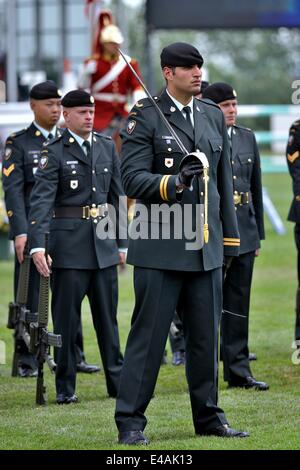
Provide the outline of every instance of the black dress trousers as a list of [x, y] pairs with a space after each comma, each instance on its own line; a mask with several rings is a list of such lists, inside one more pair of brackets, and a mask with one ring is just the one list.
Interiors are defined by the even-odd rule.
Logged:
[[217, 344], [219, 316], [222, 302], [222, 273], [220, 268], [204, 272], [186, 272], [162, 270], [134, 267], [134, 282], [136, 302], [132, 319], [132, 326], [127, 343], [123, 369], [121, 375], [119, 392], [116, 410], [116, 422], [120, 431], [143, 430], [147, 421], [144, 413], [153, 394], [167, 337], [172, 319], [179, 300], [184, 304], [183, 324], [186, 341], [186, 371], [190, 394], [194, 425], [196, 433], [227, 423], [222, 410], [217, 405]]

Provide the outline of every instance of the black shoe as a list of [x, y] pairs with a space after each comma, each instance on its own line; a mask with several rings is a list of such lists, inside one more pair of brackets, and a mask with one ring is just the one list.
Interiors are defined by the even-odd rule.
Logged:
[[18, 376], [23, 378], [34, 377], [32, 378], [37, 377], [38, 373], [38, 370], [36, 369], [32, 369], [31, 367], [23, 366], [23, 365], [18, 367]]
[[78, 399], [76, 395], [75, 394], [71, 396], [67, 396], [63, 394], [58, 394], [56, 398], [56, 403], [60, 405], [66, 404], [77, 403], [78, 403]]
[[241, 438], [248, 437], [249, 433], [241, 431], [236, 430], [229, 427], [229, 425], [220, 425], [220, 426], [210, 429], [199, 432], [197, 432], [197, 435], [208, 436], [215, 436], [229, 438]]
[[252, 353], [250, 352], [248, 357], [249, 361], [256, 361], [257, 359], [257, 355], [254, 353]]
[[185, 363], [185, 352], [181, 351], [176, 351], [173, 353], [172, 364], [175, 366], [184, 365]]
[[132, 445], [147, 445], [150, 443], [144, 435], [142, 431], [122, 431], [124, 432], [119, 432], [118, 441], [119, 444]]
[[250, 377], [240, 378], [239, 380], [229, 381], [228, 385], [230, 386], [228, 387], [238, 387], [248, 389], [253, 388], [260, 391], [265, 391], [269, 389], [269, 385], [266, 383], [261, 381], [257, 381], [254, 377], [248, 376]]
[[95, 373], [100, 371], [101, 370], [99, 366], [89, 364], [84, 361], [79, 362], [76, 367], [77, 368], [77, 372], [86, 373]]

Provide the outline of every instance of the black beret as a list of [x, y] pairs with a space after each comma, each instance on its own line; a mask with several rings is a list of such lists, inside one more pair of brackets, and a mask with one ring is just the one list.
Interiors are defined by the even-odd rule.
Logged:
[[62, 93], [58, 88], [54, 81], [50, 80], [47, 81], [39, 83], [32, 87], [32, 88], [29, 95], [31, 99], [40, 100], [50, 99], [54, 98], [59, 99], [62, 97]]
[[203, 66], [203, 58], [197, 49], [193, 46], [187, 43], [180, 42], [176, 42], [169, 45], [164, 48], [161, 53], [161, 66], [162, 68], [166, 66], [177, 67], [175, 66], [182, 67], [196, 65]]
[[95, 106], [95, 98], [86, 91], [82, 90], [72, 90], [64, 96], [61, 102], [62, 105], [66, 108], [75, 108], [75, 106]]
[[216, 82], [209, 86], [203, 91], [202, 98], [206, 98], [211, 100], [217, 104], [227, 100], [232, 100], [237, 98], [237, 94], [235, 90], [228, 84], [221, 82]]
[[94, 102], [94, 97], [87, 92], [83, 90], [75, 90], [68, 92], [63, 98], [61, 104], [65, 107], [70, 108], [74, 107], [87, 106], [91, 107], [95, 105]]

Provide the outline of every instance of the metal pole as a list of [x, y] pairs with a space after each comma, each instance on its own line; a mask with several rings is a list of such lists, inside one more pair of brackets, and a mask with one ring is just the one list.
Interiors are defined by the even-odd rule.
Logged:
[[35, 55], [34, 66], [35, 70], [40, 70], [41, 68], [41, 7], [40, 0], [36, 0], [35, 4], [36, 8], [36, 50]]
[[17, 102], [18, 97], [17, 74], [17, 56], [16, 35], [17, 29], [16, 20], [17, 16], [16, 9], [16, 0], [7, 0], [6, 5], [6, 21], [7, 29], [6, 36], [7, 40], [6, 47], [6, 54], [7, 76], [7, 101]]
[[63, 1], [61, 4], [61, 57], [60, 62], [61, 60], [60, 73], [60, 83], [62, 84], [64, 83], [65, 61], [68, 57], [67, 56], [67, 13], [66, 11], [67, 7], [66, 2]]
[[146, 31], [145, 46], [146, 68], [146, 82], [148, 83], [148, 87], [151, 93], [155, 93], [154, 88], [155, 88], [154, 79], [153, 63], [152, 56], [153, 52], [152, 43], [153, 42], [152, 38], [152, 34], [151, 30], [147, 27]]
[[123, 0], [118, 0], [114, 3], [116, 3], [116, 23], [122, 32], [124, 39], [123, 48], [126, 49], [128, 48], [128, 20], [127, 16], [126, 9], [122, 1]]

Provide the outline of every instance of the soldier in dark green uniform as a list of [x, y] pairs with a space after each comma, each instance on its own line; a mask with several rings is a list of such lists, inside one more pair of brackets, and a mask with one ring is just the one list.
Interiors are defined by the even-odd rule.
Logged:
[[[49, 143], [42, 152], [42, 156], [36, 176], [36, 183], [32, 192], [29, 220], [29, 237], [32, 256], [38, 270], [43, 275], [48, 276], [49, 272], [43, 252], [45, 232], [50, 231], [49, 253], [53, 260], [52, 279], [52, 312], [55, 332], [62, 334], [62, 346], [56, 354], [57, 368], [56, 374], [57, 404], [66, 404], [78, 402], [75, 394], [76, 374], [76, 353], [74, 344], [80, 318], [81, 304], [86, 294], [89, 300], [106, 379], [107, 389], [109, 396], [116, 397], [123, 357], [120, 351], [117, 318], [117, 265], [124, 260], [125, 254], [118, 251], [127, 241], [107, 237], [102, 239], [98, 232], [98, 224], [111, 224], [111, 219], [108, 215], [108, 203], [115, 207], [118, 221], [119, 207], [119, 196], [123, 195], [120, 178], [118, 158], [110, 138], [92, 132], [94, 113], [94, 98], [84, 91], [75, 90], [66, 94], [62, 101], [63, 113], [67, 127], [62, 136]], [[126, 221], [126, 201], [123, 212]]]
[[[35, 180], [35, 174], [37, 170], [41, 152], [45, 143], [55, 137], [60, 137], [62, 130], [57, 127], [61, 112], [61, 92], [53, 81], [48, 80], [35, 85], [30, 92], [30, 103], [35, 119], [29, 127], [10, 135], [6, 142], [3, 165], [3, 184], [6, 206], [10, 224], [10, 237], [14, 242], [16, 251], [14, 281], [14, 290], [16, 296], [19, 274], [19, 267], [23, 259], [24, 248], [27, 240], [27, 222], [30, 200], [30, 196]], [[20, 340], [18, 346], [21, 356], [21, 361], [18, 369], [20, 377], [36, 376], [36, 362], [34, 356], [30, 354], [24, 342]], [[87, 363], [83, 350], [83, 341], [81, 323], [80, 323], [76, 341], [77, 369], [81, 372], [90, 373], [100, 371], [99, 367]], [[33, 263], [31, 267], [28, 307], [31, 311], [36, 312], [38, 306], [39, 276]]]
[[289, 172], [292, 178], [293, 196], [294, 196], [291, 205], [288, 216], [288, 220], [295, 223], [294, 232], [295, 240], [297, 251], [297, 263], [298, 285], [296, 296], [296, 311], [295, 334], [296, 347], [300, 350], [300, 157], [300, 119], [293, 123], [290, 129], [286, 152], [286, 155]]
[[[200, 92], [203, 59], [197, 49], [187, 43], [174, 43], [163, 49], [161, 56], [162, 71], [167, 84], [166, 90], [155, 100], [186, 148], [188, 152], [199, 150], [205, 154], [209, 162], [208, 205], [209, 237], [194, 244], [195, 239], [203, 230], [201, 204], [205, 198], [202, 165], [188, 161], [179, 169], [183, 154], [167, 127], [149, 99], [142, 100], [135, 105], [128, 118], [127, 127], [122, 133], [122, 155], [121, 174], [126, 195], [137, 200], [136, 213], [130, 228], [130, 238], [127, 262], [134, 265], [135, 304], [121, 377], [115, 416], [119, 434], [119, 442], [123, 444], [148, 444], [143, 432], [147, 422], [144, 413], [153, 394], [162, 356], [171, 322], [178, 303], [182, 304], [184, 312], [182, 318], [186, 344], [186, 373], [189, 387], [195, 432], [199, 435], [213, 435], [225, 437], [244, 437], [249, 434], [229, 428], [223, 411], [217, 404], [217, 372], [218, 326], [222, 308], [222, 267], [224, 254], [230, 256], [238, 255], [239, 237], [232, 195], [232, 181], [227, 132], [223, 115], [218, 107], [193, 98]], [[174, 216], [162, 217], [156, 212], [157, 208], [167, 212], [172, 208]], [[178, 227], [184, 229], [180, 237], [177, 231]], [[163, 236], [167, 228], [171, 236]]]
[[[15, 250], [14, 292], [16, 296], [20, 265], [23, 261], [23, 255], [28, 233], [28, 216], [30, 196], [35, 180], [35, 175], [43, 146], [48, 139], [61, 134], [57, 126], [61, 111], [61, 93], [54, 82], [48, 81], [36, 85], [30, 92], [30, 102], [34, 117], [33, 123], [27, 128], [12, 134], [7, 138], [3, 162], [3, 186], [7, 211], [10, 224], [10, 239], [14, 240]], [[17, 346], [21, 355], [18, 372], [21, 377], [28, 377], [37, 375], [35, 357], [30, 354], [24, 342], [20, 340]], [[27, 308], [36, 313], [38, 305], [39, 276], [33, 264], [30, 273], [30, 283]]]
[[260, 241], [265, 238], [264, 229], [260, 159], [254, 133], [250, 130], [236, 124], [237, 110], [237, 95], [231, 86], [222, 82], [218, 82], [207, 87], [203, 94], [203, 98], [211, 100], [219, 105], [224, 114], [230, 141], [231, 163], [233, 178], [234, 200], [241, 243], [238, 257], [233, 258], [227, 269], [223, 289], [223, 311], [221, 324], [222, 346], [222, 353], [224, 368], [224, 380], [228, 382], [230, 387], [239, 387], [267, 391], [269, 387], [265, 382], [258, 381], [254, 378], [250, 369], [248, 344], [249, 330], [249, 316], [250, 296], [254, 262], [255, 257], [259, 255]]

